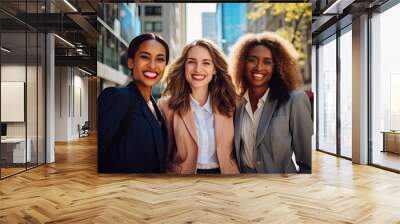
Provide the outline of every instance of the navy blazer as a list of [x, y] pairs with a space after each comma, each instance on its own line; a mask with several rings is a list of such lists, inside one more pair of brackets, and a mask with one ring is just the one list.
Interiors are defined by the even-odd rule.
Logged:
[[98, 99], [98, 172], [103, 173], [160, 173], [165, 172], [166, 168], [167, 145], [168, 137], [165, 122], [153, 98], [151, 99], [158, 117], [157, 121], [134, 82], [123, 88], [117, 88], [113, 87], [103, 90]]

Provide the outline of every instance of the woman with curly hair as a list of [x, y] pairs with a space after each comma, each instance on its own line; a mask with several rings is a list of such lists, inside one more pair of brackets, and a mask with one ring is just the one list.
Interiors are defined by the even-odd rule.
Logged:
[[227, 70], [227, 63], [224, 55], [212, 42], [205, 40], [197, 40], [185, 46], [181, 55], [170, 67], [164, 96], [159, 101], [160, 108], [165, 117], [169, 135], [168, 166], [170, 171], [181, 174], [208, 173], [237, 174], [239, 171], [233, 153], [233, 139], [234, 135], [233, 116], [237, 100], [235, 89]]
[[234, 78], [235, 84], [241, 98], [236, 111], [234, 120], [235, 130], [234, 145], [238, 163], [242, 173], [311, 173], [311, 143], [312, 129], [311, 108], [309, 100], [304, 92], [295, 89], [299, 86], [300, 78], [295, 50], [289, 42], [275, 33], [268, 32], [257, 34], [249, 34], [242, 37], [233, 47], [231, 57], [232, 62], [231, 73]]

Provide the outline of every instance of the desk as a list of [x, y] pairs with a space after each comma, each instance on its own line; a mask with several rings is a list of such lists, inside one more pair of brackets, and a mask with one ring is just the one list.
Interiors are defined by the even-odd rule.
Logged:
[[[2, 158], [11, 163], [20, 163], [31, 162], [31, 145], [32, 143], [30, 138], [29, 137], [25, 143], [25, 138], [7, 138], [5, 139], [1, 139], [1, 154]], [[27, 141], [27, 146], [26, 148], [25, 146]]]
[[383, 133], [383, 152], [390, 152], [398, 154], [400, 154], [400, 131], [388, 131], [384, 132], [380, 132]]

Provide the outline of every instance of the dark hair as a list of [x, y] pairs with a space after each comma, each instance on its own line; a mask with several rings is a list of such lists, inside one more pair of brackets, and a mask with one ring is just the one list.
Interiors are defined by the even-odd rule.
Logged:
[[[290, 97], [290, 91], [291, 91], [290, 87], [286, 84], [282, 78], [283, 74], [280, 73], [280, 69], [278, 67], [281, 63], [276, 61], [278, 60], [282, 60], [281, 52], [279, 51], [277, 45], [272, 42], [268, 40], [261, 40], [259, 41], [250, 43], [248, 47], [245, 51], [244, 58], [248, 58], [249, 52], [254, 48], [258, 46], [263, 46], [267, 48], [271, 51], [272, 56], [274, 65], [279, 65], [274, 67], [272, 72], [272, 76], [269, 82], [270, 94], [272, 99], [278, 99], [279, 102], [283, 102], [287, 101]], [[244, 79], [244, 81], [248, 87], [248, 85], [246, 79]]]
[[244, 78], [244, 70], [246, 59], [251, 49], [259, 45], [264, 46], [270, 50], [273, 58], [274, 67], [271, 79], [269, 84], [271, 99], [276, 99], [280, 102], [284, 102], [288, 100], [290, 96], [290, 92], [299, 86], [301, 77], [298, 69], [297, 58], [297, 54], [292, 44], [276, 33], [270, 32], [265, 32], [257, 34], [248, 34], [240, 38], [236, 43], [232, 49], [231, 56], [231, 72], [234, 77], [236, 86], [239, 91], [239, 95], [243, 96], [243, 95], [250, 86]]
[[166, 53], [166, 64], [168, 64], [169, 58], [169, 48], [167, 42], [160, 36], [156, 34], [152, 33], [144, 33], [137, 36], [133, 39], [131, 41], [128, 48], [127, 54], [127, 58], [133, 58], [140, 45], [144, 42], [148, 40], [155, 40], [163, 45], [165, 49]]

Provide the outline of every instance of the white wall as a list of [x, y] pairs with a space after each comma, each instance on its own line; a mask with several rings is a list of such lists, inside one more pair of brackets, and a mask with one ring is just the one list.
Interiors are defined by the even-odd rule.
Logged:
[[[26, 86], [26, 107], [24, 102], [22, 109], [22, 113], [26, 113], [26, 120], [22, 122], [7, 122], [7, 137], [12, 138], [25, 138], [26, 134], [30, 144], [32, 160], [30, 161], [36, 162], [37, 158], [39, 159], [38, 163], [44, 163], [44, 133], [45, 135], [44, 127], [45, 123], [44, 118], [44, 87], [42, 67], [22, 64], [3, 64], [1, 67], [1, 80], [5, 82], [7, 81], [14, 82], [24, 82]], [[2, 107], [1, 110], [11, 110], [11, 108]], [[2, 97], [8, 97], [3, 95]]]
[[[29, 108], [27, 112], [28, 128], [28, 137], [30, 137], [29, 134], [35, 132], [36, 137], [36, 122], [37, 118], [36, 111], [37, 104], [36, 93], [36, 80], [33, 80], [30, 76], [30, 74], [36, 74], [36, 67], [30, 66], [25, 67], [25, 65], [19, 65], [16, 64], [12, 65], [1, 65], [1, 81], [11, 81], [26, 82], [25, 77], [27, 68], [29, 82], [28, 83], [29, 85], [27, 89], [27, 103]], [[25, 122], [7, 122], [7, 133], [8, 137], [25, 137]], [[7, 108], [1, 108], [1, 110], [7, 110]], [[29, 129], [32, 128], [32, 130]]]
[[88, 78], [75, 68], [69, 67], [56, 67], [56, 80], [55, 103], [55, 141], [70, 141], [79, 137], [78, 128], [78, 124], [82, 126], [88, 119]]
[[72, 127], [71, 134], [73, 138], [77, 138], [79, 137], [78, 128], [78, 123], [81, 127], [85, 122], [86, 121], [88, 121], [88, 104], [89, 106], [88, 99], [88, 78], [89, 77], [85, 76], [76, 75], [76, 71], [75, 69], [74, 82], [74, 93], [73, 91], [74, 97], [73, 95], [74, 101], [74, 110], [72, 121]]
[[[25, 76], [26, 72], [25, 69], [26, 69], [25, 65], [20, 65], [16, 64], [14, 65], [2, 65], [1, 68], [1, 80], [4, 81], [18, 81], [25, 82]], [[7, 123], [7, 137], [25, 137], [25, 122], [9, 122], [11, 123]], [[7, 110], [7, 108], [1, 108], [1, 110]]]
[[68, 141], [68, 124], [69, 110], [68, 112], [69, 104], [69, 86], [70, 80], [68, 67], [56, 67], [55, 70], [55, 128], [55, 141]]

